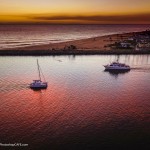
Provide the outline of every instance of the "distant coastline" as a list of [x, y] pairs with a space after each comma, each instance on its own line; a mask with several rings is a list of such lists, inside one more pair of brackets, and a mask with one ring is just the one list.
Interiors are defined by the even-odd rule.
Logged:
[[0, 56], [30, 56], [51, 55], [97, 55], [101, 54], [104, 55], [111, 54], [109, 55], [118, 54], [150, 54], [150, 31], [146, 29], [146, 31], [127, 33], [109, 35], [91, 38], [78, 40], [71, 41], [58, 43], [52, 43], [43, 45], [31, 46], [26, 47], [12, 48], [0, 50]]

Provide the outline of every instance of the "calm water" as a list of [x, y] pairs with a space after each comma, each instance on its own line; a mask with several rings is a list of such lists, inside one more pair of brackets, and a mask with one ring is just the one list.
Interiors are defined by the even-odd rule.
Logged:
[[[116, 60], [117, 56], [109, 56], [65, 56], [53, 57], [49, 56], [45, 57], [0, 57], [0, 140], [1, 143], [22, 143], [29, 144], [28, 149], [60, 149], [64, 148], [69, 149], [83, 149], [83, 150], [108, 147], [112, 148], [113, 147], [125, 146], [126, 149], [132, 146], [137, 146], [137, 148], [144, 149], [149, 146], [148, 144], [150, 136], [149, 124], [150, 122], [150, 55], [120, 56], [118, 61], [131, 65], [132, 69], [131, 71], [123, 74], [113, 74], [104, 71], [103, 65], [115, 60]], [[32, 80], [37, 78], [37, 70], [36, 59], [39, 58], [39, 62], [46, 79], [48, 81], [49, 85], [47, 90], [38, 91], [34, 91], [28, 88], [27, 86]]]
[[87, 38], [112, 34], [137, 31], [142, 31], [148, 29], [150, 29], [150, 25], [0, 25], [0, 49], [8, 48], [21, 47], [27, 46], [44, 44], [60, 42]]

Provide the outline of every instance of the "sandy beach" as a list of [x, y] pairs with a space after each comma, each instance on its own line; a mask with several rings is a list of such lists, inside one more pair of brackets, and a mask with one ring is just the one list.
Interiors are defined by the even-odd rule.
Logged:
[[65, 47], [72, 45], [76, 46], [77, 50], [106, 50], [110, 50], [110, 48], [106, 45], [112, 44], [121, 40], [124, 40], [128, 38], [134, 34], [135, 33], [125, 33], [123, 34], [119, 34], [109, 35], [97, 37], [85, 39], [70, 41], [58, 43], [51, 43], [44, 45], [29, 46], [25, 47], [14, 48], [4, 49], [5, 50], [64, 50]]

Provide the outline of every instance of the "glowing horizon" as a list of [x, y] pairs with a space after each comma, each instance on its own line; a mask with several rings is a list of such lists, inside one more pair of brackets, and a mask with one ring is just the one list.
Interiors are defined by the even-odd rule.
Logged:
[[31, 1], [29, 0], [21, 0], [23, 1], [17, 0], [0, 0], [1, 1], [0, 12], [0, 23], [49, 23], [51, 24], [56, 23], [75, 24], [73, 23], [86, 24], [139, 24], [150, 24], [150, 1], [148, 0], [142, 0], [144, 1], [136, 0], [112, 0], [98, 0], [75, 0], [77, 1], [69, 0], [54, 0], [56, 1], [48, 0], [42, 0], [44, 1], [36, 0]]

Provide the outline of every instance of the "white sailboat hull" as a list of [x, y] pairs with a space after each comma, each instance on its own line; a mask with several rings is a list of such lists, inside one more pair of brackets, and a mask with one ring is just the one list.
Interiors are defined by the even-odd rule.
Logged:
[[33, 89], [46, 89], [48, 85], [47, 82], [34, 82], [30, 84], [30, 88]]

